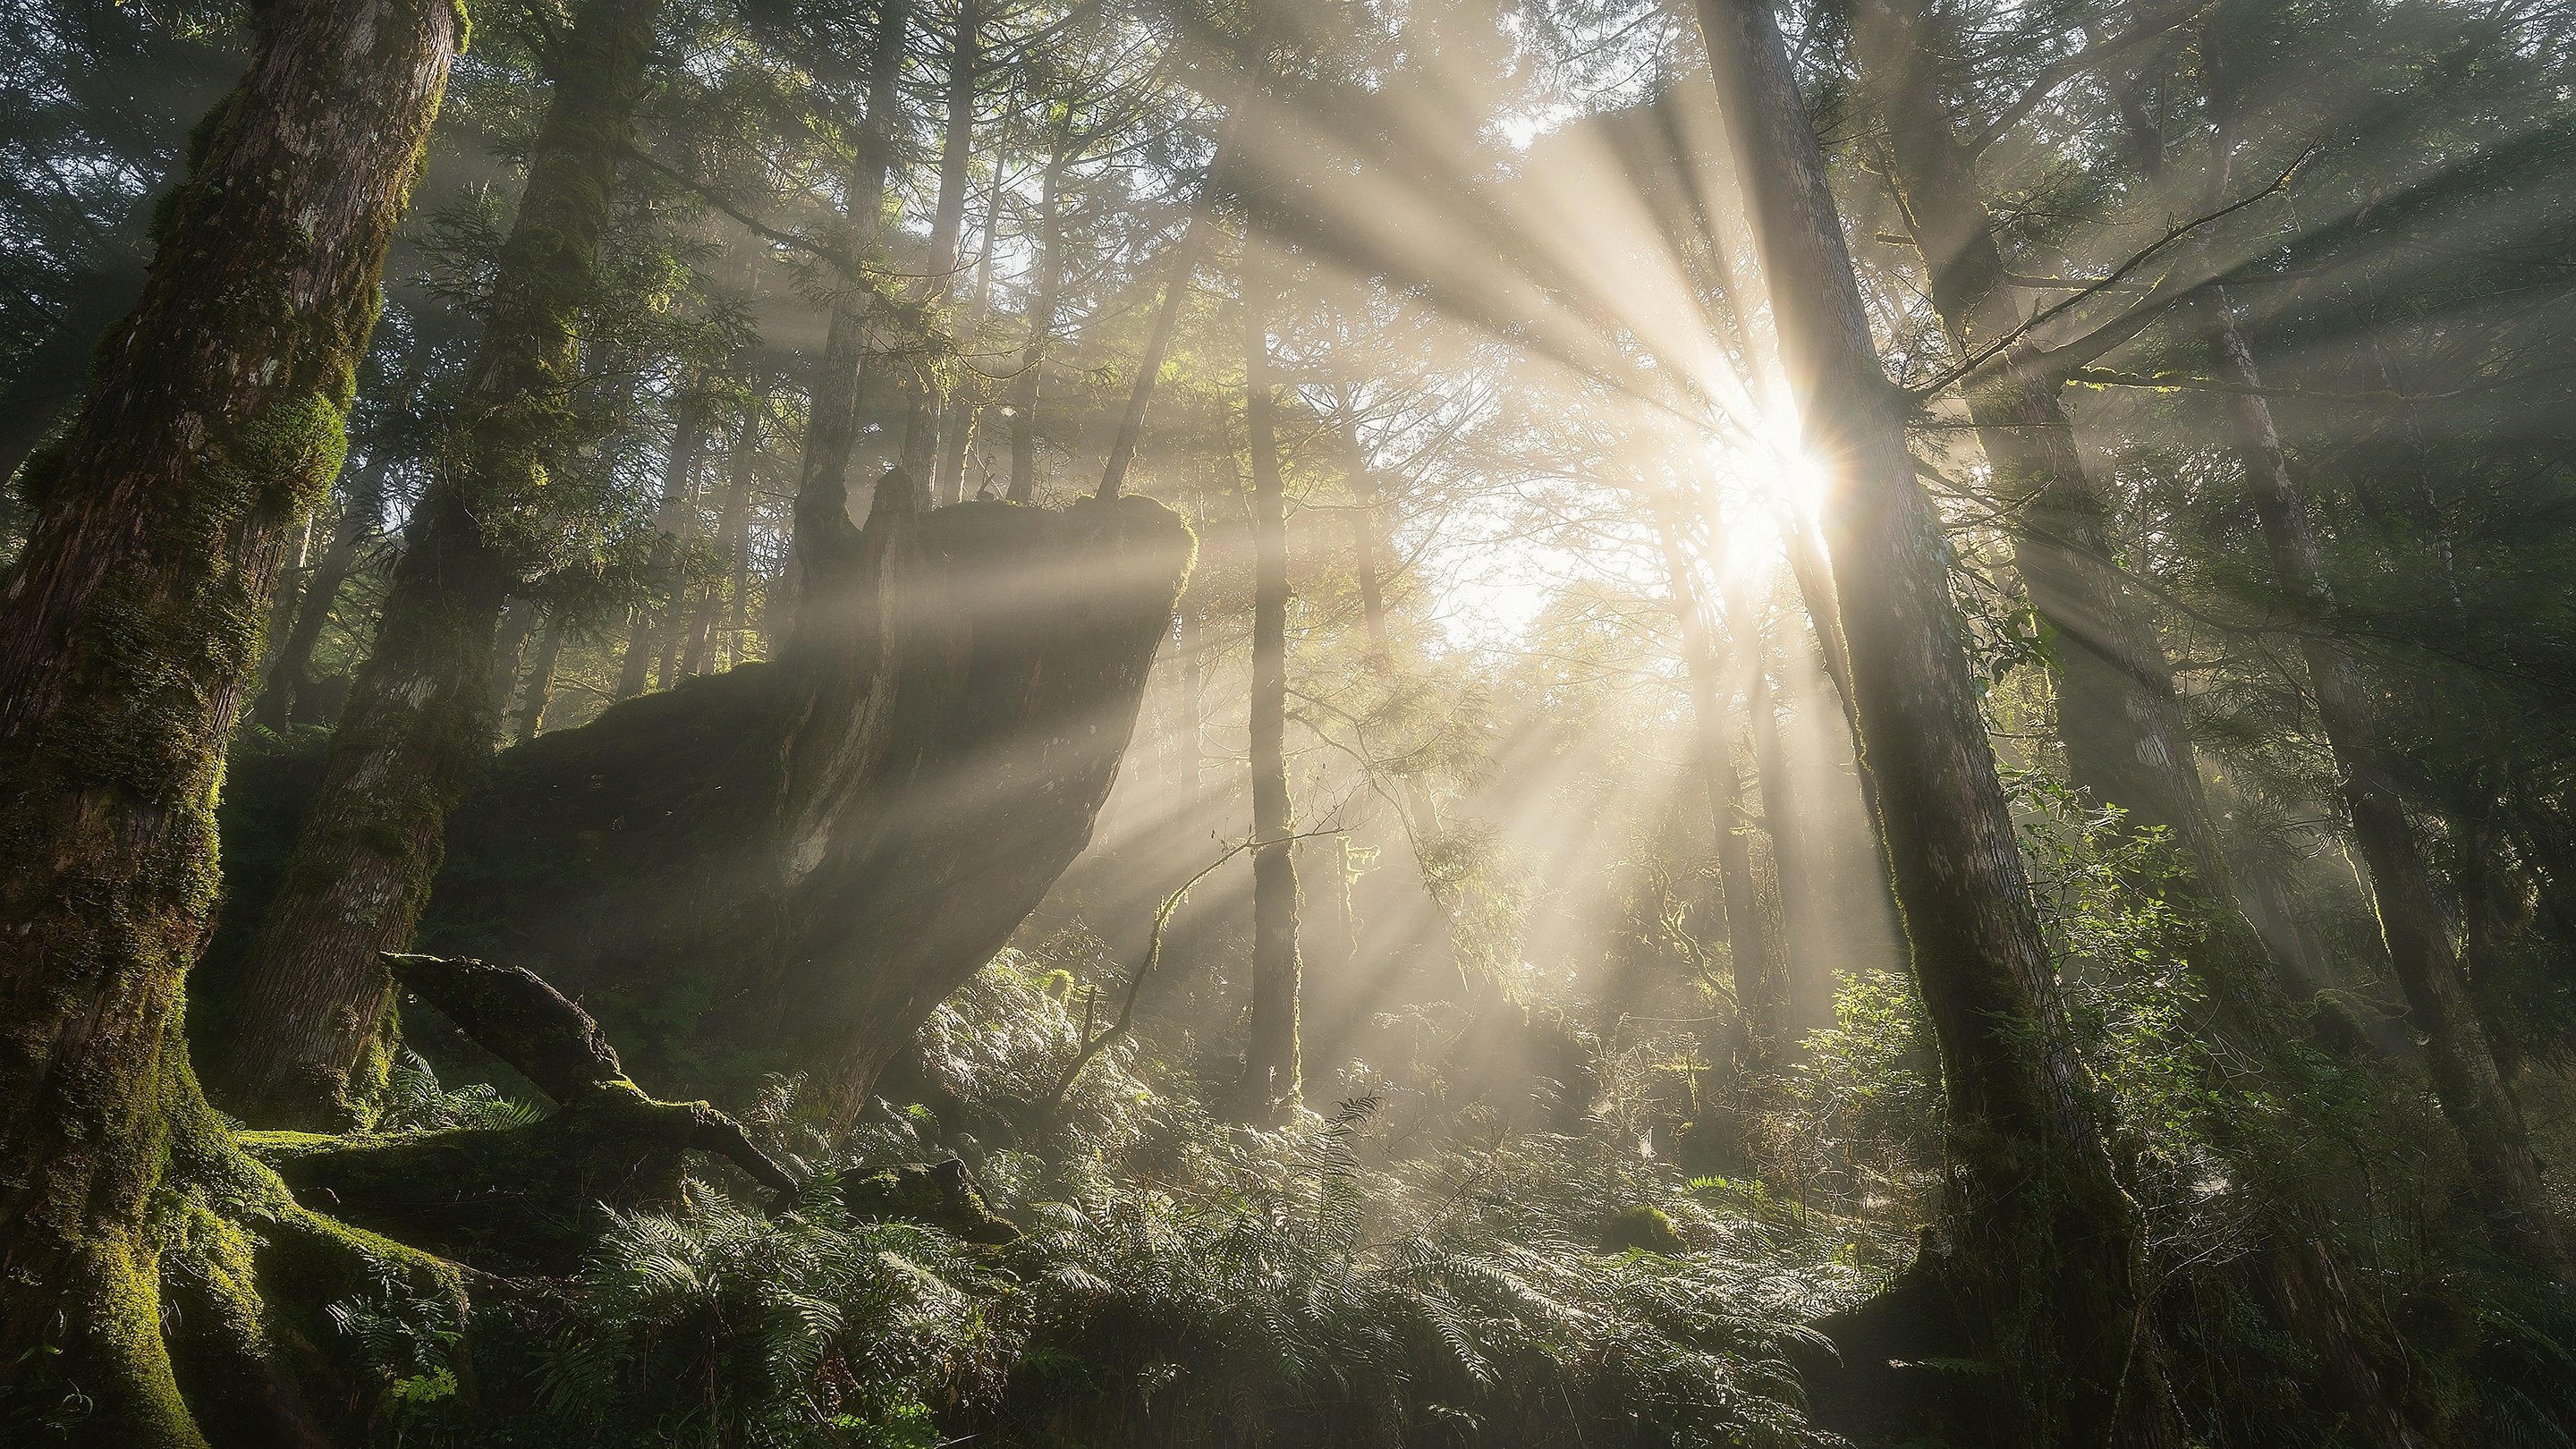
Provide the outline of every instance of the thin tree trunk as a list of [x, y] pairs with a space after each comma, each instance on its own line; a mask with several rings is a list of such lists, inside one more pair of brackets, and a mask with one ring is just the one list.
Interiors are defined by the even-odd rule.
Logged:
[[[792, 633], [801, 639], [813, 628], [828, 626], [829, 601], [857, 563], [858, 527], [850, 521], [848, 480], [866, 377], [871, 299], [853, 295], [856, 281], [845, 277], [835, 291], [825, 348], [809, 386], [807, 427], [802, 443], [798, 485], [793, 505], [793, 562], [797, 588]], [[847, 179], [846, 202], [851, 251], [876, 242], [885, 230], [885, 201], [909, 22], [909, 0], [884, 0], [871, 52], [868, 109]]]
[[2139, 1282], [2139, 1223], [2117, 1181], [2093, 1111], [2090, 1077], [2071, 1040], [1962, 648], [1938, 520], [1913, 473], [1900, 398], [1879, 367], [1823, 163], [1767, 0], [1699, 0], [1698, 8], [1777, 323], [1783, 360], [1805, 422], [1807, 447], [1831, 481], [1824, 522], [1863, 753], [1921, 993], [1940, 1048], [1946, 1104], [1947, 1233], [1925, 1255], [1973, 1340], [2012, 1386], [1999, 1400], [2021, 1405], [2021, 1422], [1998, 1425], [2000, 1440], [2073, 1446], [2170, 1444], [2176, 1440]]
[[565, 639], [566, 623], [564, 610], [559, 606], [548, 610], [546, 625], [530, 668], [514, 722], [513, 737], [516, 743], [525, 744], [540, 732], [550, 700], [552, 682]]
[[[1290, 593], [1284, 491], [1275, 430], [1275, 396], [1269, 356], [1268, 321], [1273, 298], [1258, 221], [1247, 227], [1241, 292], [1246, 368], [1246, 427], [1250, 459], [1254, 576], [1251, 701], [1249, 722], [1254, 851], [1252, 998], [1242, 1108], [1255, 1121], [1276, 1121], [1301, 1102], [1299, 1019], [1302, 971], [1298, 941], [1298, 884], [1291, 839], [1293, 814], [1284, 759], [1286, 704], [1286, 618]], [[1187, 283], [1186, 273], [1177, 273], [1167, 286], [1176, 292]], [[1150, 360], [1142, 377], [1150, 381], [1154, 369]]]
[[1736, 1079], [1742, 1080], [1773, 1065], [1783, 1028], [1786, 984], [1774, 958], [1743, 829], [1742, 780], [1736, 771], [1725, 725], [1726, 687], [1706, 609], [1669, 503], [1658, 498], [1655, 510], [1658, 536], [1667, 570], [1671, 607], [1679, 627], [1692, 707], [1694, 748], [1710, 812], [1719, 876], [1718, 911], [1723, 921], [1737, 1001]]
[[[984, 400], [986, 382], [977, 369], [967, 383], [974, 392], [956, 397], [947, 411], [937, 475], [939, 489], [951, 502], [965, 497], [964, 478]], [[990, 305], [994, 253], [998, 231], [1001, 186], [1004, 168], [997, 157], [984, 215], [982, 240], [965, 322], [957, 331], [970, 353], [980, 340]]]
[[703, 432], [701, 407], [693, 397], [682, 401], [676, 412], [673, 435], [658, 504], [653, 555], [649, 565], [650, 588], [662, 594], [665, 604], [658, 612], [648, 599], [632, 606], [630, 628], [614, 699], [623, 701], [645, 691], [660, 632], [656, 626], [658, 617], [676, 617], [683, 605], [678, 555], [694, 500], [695, 470]]
[[[2311, 624], [2301, 644], [2395, 973], [2425, 1047], [2427, 1065], [2440, 1106], [2467, 1146], [2473, 1186], [2499, 1245], [2562, 1282], [2576, 1282], [2576, 1270], [2555, 1220], [2518, 1105], [2501, 1077], [2488, 1037], [2470, 1005], [2464, 978], [2360, 670], [2350, 652], [2334, 634], [2338, 607], [2301, 491], [2289, 470], [2266, 397], [2251, 391], [2226, 401], [2261, 528], [2283, 593]], [[2222, 290], [2207, 308], [2226, 373], [2249, 389], [2261, 388], [2259, 369]]]
[[[716, 531], [727, 553], [732, 605], [739, 612], [739, 597], [747, 564], [747, 533], [750, 497], [758, 447], [759, 409], [757, 399], [740, 422], [729, 452], [727, 484]], [[712, 670], [711, 642], [717, 616], [726, 608], [727, 596], [711, 585], [707, 590], [692, 631], [683, 673], [693, 675]]]
[[1056, 325], [1064, 268], [1060, 213], [1063, 170], [1072, 158], [1068, 122], [1058, 128], [1042, 180], [1035, 266], [1036, 285], [1028, 319], [1030, 331], [1011, 396], [1011, 477], [1006, 496], [1010, 502], [1029, 503], [1034, 497], [1038, 407], [1042, 397], [1043, 370]]
[[238, 1116], [279, 1125], [332, 1129], [361, 1119], [390, 1062], [386, 1020], [393, 985], [377, 956], [406, 943], [442, 856], [443, 825], [474, 762], [488, 754], [495, 732], [491, 656], [499, 612], [528, 552], [550, 451], [562, 436], [578, 362], [577, 334], [632, 129], [659, 6], [622, 0], [585, 0], [552, 59], [553, 96], [499, 270], [478, 353], [465, 378], [464, 439], [421, 503], [368, 659], [359, 671], [282, 885], [246, 958], [236, 997], [239, 1020], [260, 1022], [260, 1031], [230, 1033], [216, 1074]]
[[[259, 633], [286, 541], [324, 494], [345, 453], [345, 419], [374, 318], [382, 261], [416, 173], [458, 38], [458, 12], [443, 0], [284, 0], [255, 9], [248, 71], [194, 135], [187, 176], [158, 208], [156, 256], [141, 300], [97, 357], [87, 404], [26, 494], [41, 501], [21, 556], [0, 588], [0, 830], [11, 864], [0, 876], [0, 1331], [0, 1382], [35, 1371], [87, 1394], [73, 1442], [119, 1449], [203, 1449], [164, 1341], [163, 1252], [194, 1255], [184, 1272], [239, 1274], [225, 1307], [251, 1314], [248, 1329], [190, 1314], [191, 1338], [229, 1342], [234, 1355], [208, 1369], [250, 1384], [282, 1371], [261, 1334], [249, 1255], [310, 1218], [239, 1148], [199, 1094], [179, 1020], [184, 979], [211, 925], [218, 889], [215, 810], [226, 747], [262, 646]], [[298, 1443], [312, 1428], [290, 1401], [267, 1401], [275, 1422], [239, 1425], [245, 1434]], [[200, 1226], [169, 1232], [175, 1211]]]
[[[926, 329], [942, 326], [959, 262], [971, 151], [982, 18], [980, 0], [960, 0], [946, 88], [946, 111], [937, 195], [929, 247], [932, 276], [921, 314]], [[935, 477], [946, 391], [934, 376], [923, 376], [902, 443], [902, 466], [938, 507], [956, 503], [956, 479]]]
[[1780, 729], [1766, 655], [1768, 633], [1751, 590], [1740, 591], [1726, 612], [1743, 673], [1753, 758], [1784, 927], [1782, 1033], [1790, 1042], [1833, 1024], [1832, 953], [1826, 949], [1828, 904], [1818, 889], [1816, 856]]
[[1378, 494], [1367, 451], [1358, 433], [1356, 403], [1347, 381], [1335, 384], [1336, 425], [1343, 454], [1346, 484], [1353, 498], [1354, 570], [1362, 605], [1364, 627], [1373, 649], [1383, 651], [1389, 642], [1383, 591], [1378, 569]]
[[1118, 497], [1131, 467], [1160, 374], [1210, 229], [1202, 215], [1194, 215], [1177, 248], [1135, 381], [1110, 450], [1097, 496], [1105, 499]]
[[526, 641], [533, 628], [537, 607], [535, 601], [514, 595], [506, 602], [495, 643], [489, 689], [496, 718], [506, 715], [518, 676]]
[[255, 708], [254, 720], [268, 729], [281, 732], [294, 721], [297, 696], [307, 687], [312, 655], [343, 585], [354, 568], [360, 549], [382, 524], [382, 488], [391, 460], [379, 451], [360, 471], [334, 529], [333, 537], [302, 596], [291, 628], [270, 670]]

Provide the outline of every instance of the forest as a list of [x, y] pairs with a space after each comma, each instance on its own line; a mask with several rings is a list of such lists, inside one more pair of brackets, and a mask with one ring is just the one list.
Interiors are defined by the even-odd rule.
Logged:
[[2576, 491], [2576, 0], [0, 0], [0, 1444], [117, 1449], [775, 1446], [1934, 1449], [2576, 1449]]

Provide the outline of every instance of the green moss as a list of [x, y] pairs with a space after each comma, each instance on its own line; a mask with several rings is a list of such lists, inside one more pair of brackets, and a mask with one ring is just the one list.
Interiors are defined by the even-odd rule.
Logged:
[[1632, 1251], [1643, 1251], [1666, 1256], [1677, 1256], [1689, 1250], [1688, 1244], [1668, 1214], [1653, 1205], [1638, 1205], [1615, 1214], [1604, 1225], [1601, 1238], [1602, 1251], [1614, 1254]]

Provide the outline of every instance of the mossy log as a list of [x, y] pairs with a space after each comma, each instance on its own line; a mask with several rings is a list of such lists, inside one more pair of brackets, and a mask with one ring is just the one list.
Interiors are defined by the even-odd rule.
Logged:
[[383, 960], [395, 980], [553, 1098], [560, 1110], [532, 1125], [349, 1138], [294, 1132], [246, 1132], [243, 1145], [276, 1170], [302, 1203], [490, 1272], [569, 1272], [594, 1237], [601, 1211], [661, 1208], [677, 1204], [688, 1151], [720, 1156], [781, 1195], [794, 1192], [796, 1181], [755, 1147], [737, 1123], [705, 1102], [655, 1101], [629, 1080], [596, 1021], [531, 972], [477, 961], [388, 954]]
[[1087, 843], [1134, 727], [1147, 673], [1193, 556], [1194, 540], [1180, 517], [1150, 499], [1083, 500], [1062, 511], [983, 501], [921, 513], [900, 474], [889, 474], [857, 539], [852, 578], [790, 656], [617, 705], [591, 724], [510, 750], [450, 822], [448, 859], [423, 925], [425, 948], [523, 961], [594, 1012], [647, 1079], [714, 1095], [740, 1094], [767, 1072], [807, 1073], [828, 1102], [852, 1111], [933, 1008], [997, 951]]

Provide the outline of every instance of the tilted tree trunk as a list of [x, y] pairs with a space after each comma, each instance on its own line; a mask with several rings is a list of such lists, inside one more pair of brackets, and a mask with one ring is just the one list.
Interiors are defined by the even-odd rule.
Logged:
[[[1247, 227], [1240, 299], [1246, 362], [1246, 425], [1250, 464], [1254, 572], [1249, 759], [1253, 812], [1253, 926], [1252, 991], [1241, 1109], [1255, 1121], [1274, 1121], [1301, 1103], [1299, 1020], [1302, 969], [1298, 946], [1298, 881], [1291, 837], [1294, 825], [1284, 755], [1287, 687], [1286, 619], [1290, 594], [1284, 490], [1275, 427], [1276, 400], [1270, 365], [1268, 327], [1273, 300], [1263, 232], [1257, 220]], [[1168, 295], [1187, 287], [1188, 275], [1181, 270], [1167, 283]]]
[[1809, 450], [1830, 479], [1824, 526], [1850, 668], [1854, 711], [1919, 987], [1940, 1049], [1947, 1114], [1945, 1226], [1914, 1271], [1937, 1282], [1977, 1349], [2004, 1377], [1998, 1441], [2073, 1446], [2175, 1443], [2139, 1279], [2139, 1223], [2117, 1181], [2095, 1117], [2089, 1075], [2070, 1037], [1961, 645], [1938, 520], [1912, 471], [1901, 398], [1880, 369], [1820, 154], [1767, 0], [1700, 0], [1698, 10]]
[[[980, 0], [960, 0], [951, 47], [939, 181], [928, 248], [931, 275], [920, 313], [927, 331], [947, 332], [947, 306], [955, 291], [971, 158], [982, 19]], [[927, 489], [935, 506], [957, 502], [957, 478], [935, 476], [946, 390], [936, 375], [923, 376], [902, 444], [902, 467]]]
[[359, 671], [332, 745], [321, 790], [306, 813], [287, 875], [232, 992], [233, 1019], [262, 1023], [259, 1032], [230, 1032], [211, 1078], [240, 1117], [267, 1124], [331, 1128], [357, 1121], [389, 1064], [384, 1024], [393, 986], [376, 956], [407, 941], [440, 860], [444, 820], [474, 764], [488, 756], [494, 732], [490, 657], [502, 601], [544, 530], [542, 483], [565, 431], [578, 362], [577, 333], [632, 129], [659, 6], [622, 0], [582, 0], [571, 28], [547, 56], [554, 92], [498, 272], [478, 353], [465, 378], [462, 440], [422, 501], [367, 661]]
[[[0, 593], [0, 836], [11, 864], [0, 876], [0, 1335], [0, 1380], [50, 1372], [89, 1396], [74, 1440], [121, 1449], [201, 1449], [200, 1415], [271, 1443], [307, 1443], [324, 1386], [306, 1381], [292, 1334], [319, 1328], [283, 1315], [264, 1331], [259, 1291], [282, 1253], [332, 1241], [337, 1228], [297, 1207], [272, 1176], [245, 1160], [199, 1093], [178, 1018], [183, 982], [211, 921], [218, 889], [214, 812], [227, 742], [261, 650], [260, 629], [286, 540], [322, 498], [344, 455], [346, 416], [375, 315], [381, 262], [417, 171], [461, 24], [446, 0], [306, 0], [259, 7], [248, 73], [195, 133], [187, 177], [161, 205], [153, 229], [159, 248], [141, 302], [99, 353], [88, 404], [25, 490], [36, 511], [28, 543]], [[419, 1288], [424, 1260], [389, 1253], [384, 1265]], [[306, 1255], [318, 1287], [346, 1262]], [[174, 1369], [174, 1335], [199, 1351]]]
[[2249, 391], [2228, 396], [2227, 407], [2262, 531], [2282, 591], [2304, 618], [2302, 650], [2395, 973], [2425, 1047], [2426, 1062], [2441, 1109], [2467, 1146], [2473, 1185], [2499, 1246], [2564, 1282], [2576, 1282], [2576, 1268], [2554, 1215], [2518, 1104], [2500, 1074], [2488, 1037], [2468, 998], [2465, 980], [2370, 699], [2369, 688], [2350, 650], [2335, 635], [2337, 603], [2300, 487], [2291, 474], [2252, 353], [2221, 291], [2207, 308], [2226, 374]]
[[308, 684], [312, 657], [339, 593], [356, 564], [360, 550], [382, 524], [384, 482], [391, 462], [384, 456], [371, 456], [353, 483], [329, 545], [304, 590], [285, 641], [271, 665], [255, 707], [254, 721], [274, 731], [282, 731], [296, 719], [295, 703]]
[[1036, 287], [1028, 314], [1029, 333], [1011, 395], [1011, 474], [1006, 499], [1021, 503], [1032, 502], [1036, 480], [1037, 410], [1043, 395], [1043, 371], [1056, 326], [1064, 269], [1061, 217], [1063, 173], [1071, 158], [1071, 139], [1066, 125], [1059, 125], [1042, 178], [1035, 261]]

